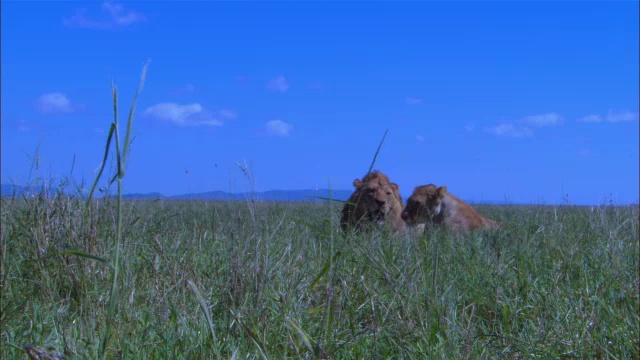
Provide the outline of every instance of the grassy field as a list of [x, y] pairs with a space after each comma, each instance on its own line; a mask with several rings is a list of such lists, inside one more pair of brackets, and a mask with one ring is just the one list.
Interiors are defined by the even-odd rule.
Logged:
[[[638, 207], [478, 206], [480, 213], [503, 223], [504, 229], [496, 233], [480, 232], [458, 240], [441, 231], [429, 230], [424, 236], [395, 236], [382, 232], [342, 237], [337, 229], [341, 204], [177, 201], [123, 201], [122, 206], [122, 234], [115, 292], [113, 288], [118, 225], [118, 199], [81, 199], [61, 195], [28, 199], [2, 198], [2, 266], [2, 359], [27, 358], [25, 348], [72, 358], [160, 358], [183, 359], [238, 358], [359, 358], [594, 358], [637, 359], [639, 355]], [[109, 298], [115, 306], [109, 314]]]
[[[123, 200], [123, 183], [131, 138], [135, 100], [143, 86], [146, 64], [130, 111], [123, 140], [119, 133], [117, 91], [113, 88], [114, 120], [109, 131], [102, 164], [87, 198], [67, 196], [50, 185], [38, 196], [1, 198], [1, 294], [0, 335], [2, 359], [108, 358], [115, 359], [307, 358], [312, 359], [465, 358], [592, 358], [637, 359], [639, 355], [639, 206], [612, 207], [477, 206], [480, 213], [503, 224], [502, 231], [478, 232], [465, 238], [454, 238], [445, 232], [430, 229], [423, 235], [392, 236], [388, 231], [342, 236], [337, 229], [341, 203], [312, 204], [292, 203], [173, 201]], [[116, 197], [91, 198], [100, 181], [114, 184]], [[109, 162], [117, 164], [115, 170], [102, 172]], [[251, 172], [240, 167], [251, 183]]]

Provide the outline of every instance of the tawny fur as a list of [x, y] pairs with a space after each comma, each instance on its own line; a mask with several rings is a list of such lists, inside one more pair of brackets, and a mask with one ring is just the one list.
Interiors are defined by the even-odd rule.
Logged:
[[341, 225], [342, 230], [346, 232], [350, 227], [360, 231], [371, 225], [386, 226], [390, 227], [395, 233], [403, 232], [407, 226], [401, 217], [403, 204], [398, 185], [390, 182], [389, 178], [381, 172], [377, 171], [373, 171], [365, 176], [362, 180], [355, 179], [353, 183], [355, 190], [352, 194], [342, 210]]
[[407, 202], [407, 206], [403, 211], [401, 216], [403, 220], [410, 224], [424, 223], [444, 227], [460, 234], [467, 234], [475, 230], [483, 228], [492, 229], [497, 229], [501, 226], [494, 221], [483, 217], [470, 205], [447, 191], [447, 186], [438, 187], [432, 184], [416, 187]]

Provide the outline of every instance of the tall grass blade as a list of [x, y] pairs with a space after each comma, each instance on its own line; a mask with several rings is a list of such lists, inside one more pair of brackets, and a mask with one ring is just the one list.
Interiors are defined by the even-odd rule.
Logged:
[[339, 250], [333, 257], [328, 257], [325, 264], [321, 270], [308, 286], [308, 290], [311, 290], [324, 275], [329, 271], [332, 261], [335, 261], [341, 254]]
[[87, 200], [88, 205], [91, 201], [92, 197], [96, 187], [101, 177], [107, 162], [110, 146], [114, 133], [116, 128], [114, 124], [111, 124], [107, 137], [103, 159], [101, 166], [92, 186], [89, 192]]
[[247, 328], [241, 320], [235, 314], [232, 310], [228, 310], [243, 330], [245, 333], [252, 341], [255, 344], [263, 358], [265, 360], [269, 359], [265, 352], [264, 347], [262, 343], [257, 337], [254, 332]]
[[126, 168], [127, 158], [129, 154], [129, 148], [132, 142], [130, 141], [131, 137], [132, 128], [134, 117], [134, 112], [136, 108], [138, 96], [142, 91], [146, 77], [147, 71], [151, 60], [148, 60], [143, 67], [142, 73], [138, 87], [134, 95], [132, 105], [130, 109], [125, 136], [123, 147], [123, 159], [122, 157], [123, 167], [124, 167], [121, 176], [124, 176], [124, 168]]
[[67, 251], [56, 252], [38, 259], [38, 261], [63, 255], [74, 255], [83, 258], [85, 258], [97, 261], [112, 267], [108, 260], [104, 258], [83, 252], [75, 250], [65, 250]]
[[[374, 167], [376, 161], [380, 151], [388, 132], [388, 128], [384, 134], [379, 144], [373, 157], [372, 161], [366, 174], [370, 173]], [[355, 205], [355, 208], [357, 208], [361, 199], [362, 195], [362, 192], [359, 192], [358, 198]]]
[[206, 302], [197, 288], [193, 282], [187, 279], [187, 284], [191, 290], [197, 298], [200, 306], [206, 318], [212, 338], [214, 342], [217, 342], [217, 337], [216, 337], [212, 319]]
[[117, 89], [116, 85], [112, 81], [111, 85], [112, 85], [113, 106], [114, 110], [114, 118], [113, 125], [115, 128], [116, 153], [117, 168], [116, 172], [110, 181], [109, 185], [113, 184], [117, 179], [121, 179], [121, 171], [122, 173], [121, 165], [122, 161], [121, 157], [121, 153], [119, 137], [118, 112], [117, 99]]
[[388, 129], [386, 129], [384, 134], [377, 148], [373, 158], [370, 166], [367, 172], [367, 174], [371, 172], [374, 166], [380, 151], [388, 132]]
[[121, 233], [122, 214], [121, 201], [121, 178], [119, 177], [121, 160], [120, 157], [121, 156], [119, 146], [119, 133], [117, 121], [117, 89], [112, 81], [112, 89], [114, 108], [114, 121], [112, 125], [114, 132], [116, 147], [117, 168], [118, 182], [117, 211], [117, 225], [116, 236], [114, 270], [112, 280], [112, 284], [107, 306], [107, 311], [106, 322], [101, 344], [101, 358], [106, 359], [106, 349], [110, 334], [110, 329], [114, 313], [115, 303], [118, 292], [117, 284], [119, 269], [119, 260]]
[[314, 353], [314, 348], [311, 343], [311, 340], [308, 334], [307, 334], [296, 324], [292, 321], [288, 319], [286, 319], [287, 324], [292, 327], [294, 328], [294, 329], [300, 337], [303, 343], [312, 354]]
[[[120, 251], [122, 241], [123, 221], [122, 197], [123, 193], [124, 163], [123, 158], [126, 154], [129, 147], [125, 144], [121, 149], [118, 122], [118, 114], [117, 87], [112, 83], [112, 90], [114, 109], [114, 120], [111, 127], [109, 141], [112, 134], [115, 138], [117, 167], [116, 174], [111, 182], [117, 179], [117, 224], [114, 269], [111, 289], [107, 307], [107, 315], [104, 333], [102, 339], [100, 350], [100, 358], [106, 358], [106, 350], [110, 334], [110, 328], [114, 317], [115, 309], [115, 305], [117, 300]], [[133, 115], [138, 95], [141, 90], [146, 74], [148, 62], [143, 68], [140, 84], [133, 100], [129, 114], [126, 138], [128, 142], [129, 138], [134, 116]], [[105, 160], [107, 157], [109, 146], [105, 153]], [[106, 163], [104, 160], [102, 169]]]
[[311, 196], [311, 198], [314, 198], [323, 200], [327, 200], [330, 202], [334, 202], [345, 203], [354, 204], [345, 200], [341, 200], [333, 198], [327, 197], [315, 196]]

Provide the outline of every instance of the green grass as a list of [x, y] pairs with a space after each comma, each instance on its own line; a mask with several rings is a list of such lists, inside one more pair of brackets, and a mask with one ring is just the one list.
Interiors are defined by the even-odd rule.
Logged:
[[[339, 233], [340, 203], [313, 204], [297, 203], [230, 202], [122, 200], [135, 100], [129, 114], [124, 141], [120, 142], [114, 89], [114, 117], [102, 164], [116, 163], [109, 176], [96, 178], [91, 189], [109, 189], [116, 182], [115, 197], [87, 199], [65, 195], [49, 181], [37, 197], [2, 197], [1, 218], [1, 294], [0, 335], [2, 359], [27, 358], [27, 353], [69, 358], [168, 358], [172, 359], [251, 358], [385, 359], [390, 358], [510, 358], [592, 358], [639, 359], [639, 206], [564, 207], [536, 206], [477, 206], [480, 213], [501, 223], [504, 229], [494, 232], [481, 231], [459, 239], [431, 228], [422, 236], [407, 235], [396, 237], [385, 231], [344, 236]], [[253, 180], [246, 166], [241, 167], [251, 184]]]
[[[338, 232], [339, 207], [326, 204], [230, 203], [161, 200], [157, 201], [123, 201], [124, 222], [119, 271], [121, 275], [106, 353], [107, 358], [299, 358], [307, 356], [337, 358], [533, 358], [638, 358], [638, 207], [557, 207], [478, 206], [480, 212], [505, 224], [505, 230], [495, 233], [481, 232], [458, 240], [441, 231], [430, 231], [423, 237], [407, 236], [396, 238], [383, 232], [344, 238]], [[112, 264], [69, 252], [73, 250], [107, 259], [114, 259], [113, 239], [117, 238], [117, 199], [99, 199], [89, 204], [77, 198], [61, 197], [2, 200], [2, 358], [25, 358], [24, 349], [28, 344], [40, 349], [52, 348], [72, 358], [98, 358], [108, 317], [108, 304], [112, 286]], [[85, 206], [94, 207], [88, 219]]]

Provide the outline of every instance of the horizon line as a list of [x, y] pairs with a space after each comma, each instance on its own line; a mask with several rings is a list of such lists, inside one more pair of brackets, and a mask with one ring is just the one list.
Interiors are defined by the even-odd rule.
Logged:
[[[210, 199], [199, 197], [211, 193], [219, 193], [234, 196], [245, 196], [248, 194], [263, 194], [271, 192], [330, 192], [338, 192], [351, 194], [354, 190], [340, 189], [318, 188], [306, 188], [304, 189], [276, 189], [260, 191], [256, 190], [249, 190], [238, 192], [230, 192], [222, 190], [213, 190], [198, 192], [192, 192], [180, 193], [173, 195], [167, 195], [159, 191], [137, 192], [133, 192], [123, 193], [123, 198], [130, 200], [136, 199], [141, 200], [192, 200], [215, 201], [244, 201], [240, 199]], [[512, 201], [507, 199], [497, 200], [488, 199], [478, 200], [463, 200], [468, 203], [480, 205], [484, 204], [491, 205], [526, 205], [549, 206], [590, 206], [594, 207], [605, 206], [636, 206], [640, 205], [640, 200], [621, 202], [616, 202], [604, 200], [597, 203], [583, 202], [547, 202], [543, 201], [535, 202], [528, 202]], [[10, 187], [13, 194], [5, 193], [4, 188], [1, 197], [11, 197], [25, 190], [34, 190], [30, 195], [34, 196], [40, 193], [39, 190], [36, 194], [36, 188], [40, 188], [46, 184], [23, 185], [9, 184], [1, 183], [2, 187]], [[295, 199], [264, 199], [256, 198], [256, 200], [268, 202], [320, 202], [320, 200], [331, 201], [327, 198], [318, 198], [309, 196]], [[66, 194], [74, 197], [78, 195], [84, 198], [89, 189], [81, 189]], [[48, 190], [54, 190], [56, 194], [62, 187], [54, 187], [52, 183], [48, 183]], [[97, 193], [93, 197], [97, 199], [116, 196]], [[63, 189], [73, 188], [72, 184], [66, 184]], [[410, 196], [401, 195], [404, 201]], [[339, 198], [331, 199], [341, 201]]]

